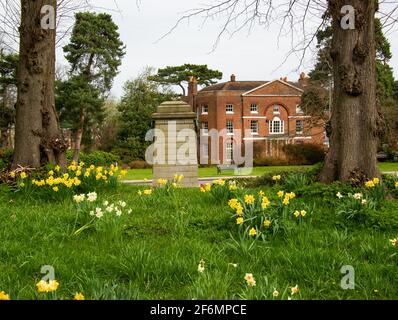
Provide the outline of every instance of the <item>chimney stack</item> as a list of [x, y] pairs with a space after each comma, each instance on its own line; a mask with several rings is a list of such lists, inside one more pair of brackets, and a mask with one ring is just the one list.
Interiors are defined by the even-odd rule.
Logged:
[[307, 73], [302, 72], [300, 75], [300, 77], [298, 81], [301, 86], [303, 87], [307, 85], [310, 78], [310, 77], [305, 74]]
[[189, 80], [188, 91], [188, 102], [191, 107], [195, 110], [194, 99], [198, 92], [198, 85], [197, 80], [195, 76], [191, 76]]
[[232, 74], [230, 80], [232, 82], [236, 82], [236, 78], [235, 74]]

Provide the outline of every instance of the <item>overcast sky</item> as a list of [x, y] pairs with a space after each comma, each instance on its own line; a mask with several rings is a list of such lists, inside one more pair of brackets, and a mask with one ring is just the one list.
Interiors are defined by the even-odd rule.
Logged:
[[[268, 30], [261, 26], [257, 26], [249, 33], [243, 30], [231, 38], [227, 36], [222, 39], [215, 51], [211, 52], [218, 33], [224, 20], [213, 20], [201, 28], [202, 20], [198, 18], [182, 24], [173, 32], [161, 41], [156, 41], [169, 30], [186, 10], [194, 8], [205, 0], [142, 0], [137, 8], [136, 0], [117, 0], [118, 7], [120, 12], [106, 10], [112, 14], [115, 22], [119, 26], [122, 41], [126, 44], [126, 54], [118, 76], [115, 81], [112, 94], [119, 98], [122, 94], [125, 81], [133, 78], [142, 71], [145, 66], [160, 68], [170, 65], [180, 65], [185, 63], [206, 64], [211, 68], [220, 70], [224, 75], [224, 80], [228, 80], [232, 73], [236, 74], [238, 80], [270, 80], [286, 76], [291, 80], [297, 80], [299, 75], [297, 68], [299, 64], [299, 58], [291, 56], [289, 60], [280, 67], [291, 47], [289, 36], [281, 38], [278, 46], [278, 35], [279, 27], [276, 23]], [[389, 35], [394, 56], [391, 63], [398, 79], [398, 40], [397, 32]], [[113, 0], [95, 0], [95, 6], [116, 9]], [[308, 54], [304, 65], [299, 70], [307, 72], [311, 69], [314, 58], [314, 54]], [[65, 63], [62, 58], [63, 52], [58, 50], [58, 62]]]

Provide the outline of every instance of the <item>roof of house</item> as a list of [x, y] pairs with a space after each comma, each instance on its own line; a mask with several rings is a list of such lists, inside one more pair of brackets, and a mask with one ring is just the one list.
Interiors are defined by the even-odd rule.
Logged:
[[[220, 83], [203, 88], [200, 92], [215, 91], [240, 91], [245, 92], [250, 91], [259, 87], [273, 81], [230, 81], [228, 82]], [[291, 85], [292, 85], [301, 89], [302, 87], [300, 83], [296, 82], [286, 82]]]

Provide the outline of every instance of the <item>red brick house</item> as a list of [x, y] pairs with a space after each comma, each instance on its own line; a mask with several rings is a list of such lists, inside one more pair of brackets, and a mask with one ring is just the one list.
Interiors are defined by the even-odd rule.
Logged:
[[220, 163], [228, 163], [232, 161], [234, 150], [238, 144], [242, 144], [246, 139], [254, 142], [254, 147], [262, 157], [274, 157], [283, 158], [281, 147], [286, 144], [299, 143], [312, 143], [322, 145], [326, 144], [326, 139], [324, 127], [322, 123], [315, 124], [311, 122], [311, 117], [305, 115], [299, 107], [304, 87], [308, 78], [302, 73], [298, 82], [288, 82], [287, 78], [271, 81], [236, 81], [236, 76], [232, 75], [230, 81], [213, 85], [198, 91], [196, 81], [193, 77], [190, 82], [188, 98], [189, 102], [198, 116], [198, 122], [203, 142], [201, 148], [201, 159], [211, 157], [211, 140], [206, 138], [210, 130], [226, 131], [226, 136], [218, 149]]

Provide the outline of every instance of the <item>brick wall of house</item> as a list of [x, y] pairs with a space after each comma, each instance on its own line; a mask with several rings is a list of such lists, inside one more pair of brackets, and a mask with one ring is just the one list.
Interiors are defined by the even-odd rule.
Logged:
[[[233, 135], [224, 136], [224, 143], [233, 138], [235, 146], [242, 143], [245, 139], [249, 139], [263, 146], [263, 156], [282, 157], [280, 147], [287, 143], [313, 143], [323, 145], [325, 140], [324, 128], [322, 123], [309, 125], [312, 121], [297, 108], [301, 100], [303, 81], [303, 75], [298, 83], [289, 83], [286, 78], [269, 82], [265, 81], [236, 81], [233, 75], [230, 81], [205, 88], [198, 92], [190, 85], [191, 89], [188, 98], [198, 116], [199, 129], [203, 129], [203, 124], [207, 122], [209, 130], [215, 129], [219, 131], [226, 130], [227, 121], [232, 121], [234, 130], [240, 130]], [[283, 123], [283, 133], [271, 133], [270, 128], [272, 122], [277, 116]], [[220, 138], [220, 147], [218, 151], [220, 162], [226, 162], [226, 153], [225, 146], [221, 147], [223, 138]], [[251, 133], [252, 121], [257, 121], [258, 133]], [[297, 132], [297, 121], [303, 121], [303, 132]], [[212, 155], [211, 149], [212, 143], [208, 137], [209, 159]], [[233, 112], [227, 112], [226, 105], [233, 105]], [[252, 105], [257, 105], [257, 113], [250, 109]], [[202, 112], [204, 106], [207, 106], [207, 114]], [[273, 108], [278, 105], [278, 110]], [[240, 137], [238, 132], [243, 132]]]

